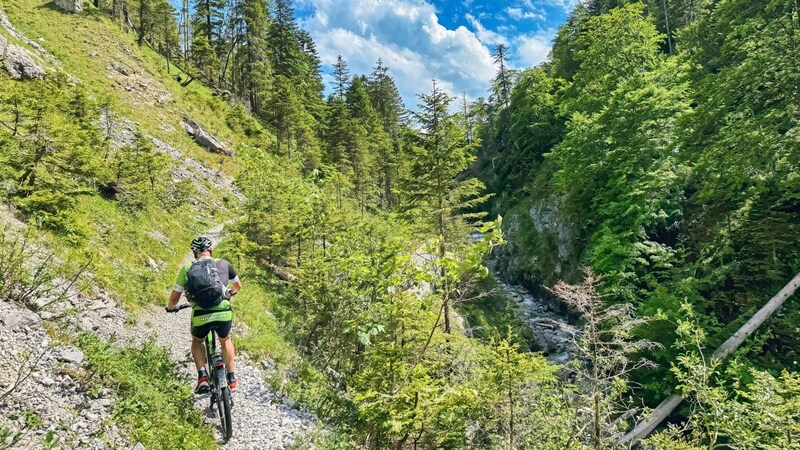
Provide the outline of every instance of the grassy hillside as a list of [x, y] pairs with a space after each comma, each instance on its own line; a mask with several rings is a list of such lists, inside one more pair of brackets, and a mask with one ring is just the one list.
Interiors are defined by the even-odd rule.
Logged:
[[[173, 66], [168, 74], [164, 59], [147, 47], [137, 48], [133, 34], [124, 32], [104, 14], [87, 5], [84, 15], [63, 14], [51, 2], [24, 0], [4, 3], [4, 9], [14, 27], [42, 45], [62, 63], [61, 70], [71, 78], [64, 90], [83, 89], [97, 116], [97, 124], [101, 129], [106, 126], [104, 113], [109, 115], [114, 127], [131, 128], [178, 150], [181, 156], [168, 159], [164, 183], [175, 185], [177, 179], [188, 178], [187, 199], [172, 198], [173, 202], [151, 202], [138, 208], [126, 208], [95, 193], [81, 196], [70, 216], [68, 230], [42, 230], [58, 253], [75, 264], [93, 258], [93, 272], [99, 285], [113, 292], [127, 305], [141, 305], [161, 300], [164, 288], [172, 283], [173, 269], [183, 255], [186, 244], [192, 235], [232, 216], [237, 200], [230, 190], [218, 188], [218, 179], [234, 175], [238, 167], [234, 159], [208, 152], [194, 143], [181, 126], [182, 116], [188, 116], [233, 148], [249, 141], [248, 137], [230, 127], [238, 122], [227, 120], [234, 110], [198, 81], [183, 88], [174, 76], [186, 77]], [[208, 172], [220, 175], [207, 179], [195, 170], [187, 170], [185, 160], [198, 162], [189, 169], [205, 166]], [[14, 81], [2, 75], [0, 81], [3, 91], [12, 92], [22, 81]], [[264, 133], [254, 146], [268, 141], [271, 137]], [[98, 153], [108, 151], [95, 145], [90, 151]], [[112, 141], [108, 145], [112, 148], [128, 143], [117, 143]], [[214, 207], [196, 207], [214, 202]]]
[[[15, 29], [56, 57], [55, 64], [23, 39], [0, 27], [0, 34], [28, 51], [48, 69], [45, 80], [15, 80], [0, 69], [0, 122], [12, 125], [21, 110], [20, 132], [13, 132], [7, 127], [0, 131], [0, 182], [0, 200], [12, 206], [11, 212], [28, 224], [27, 231], [43, 250], [52, 250], [59, 262], [56, 273], [66, 278], [88, 262], [89, 272], [79, 284], [91, 300], [100, 288], [132, 313], [153, 304], [163, 304], [192, 237], [236, 216], [241, 196], [232, 185], [240, 166], [234, 158], [211, 153], [197, 145], [181, 126], [183, 116], [189, 117], [234, 150], [244, 145], [264, 149], [274, 138], [240, 108], [232, 107], [197, 80], [183, 88], [175, 77], [188, 78], [173, 65], [168, 73], [164, 59], [149, 47], [137, 47], [135, 38], [87, 2], [83, 15], [65, 14], [44, 0], [13, 0], [0, 5]], [[113, 409], [113, 421], [148, 448], [174, 448], [175, 442], [193, 442], [192, 448], [216, 448], [209, 429], [198, 415], [190, 411], [155, 421], [143, 420], [143, 410], [178, 411], [192, 406], [193, 396], [185, 386], [176, 386], [175, 366], [158, 347], [131, 350], [103, 342], [91, 335], [71, 336], [62, 332], [80, 319], [80, 311], [67, 311], [65, 320], [46, 324], [60, 345], [77, 345], [85, 351], [93, 385], [111, 389], [123, 402]], [[249, 334], [237, 336], [238, 347], [258, 357], [296, 363], [297, 355], [281, 336], [274, 318], [264, 313], [275, 293], [256, 282], [255, 277], [238, 301], [237, 320], [249, 327]], [[39, 178], [25, 192], [21, 187], [27, 165], [39, 142], [51, 142], [53, 146], [64, 146], [46, 154], [36, 172]], [[143, 163], [155, 163], [156, 181], [147, 181], [150, 168], [124, 160], [144, 153]], [[104, 195], [103, 188], [109, 179], [116, 180], [120, 191], [114, 196]], [[157, 374], [140, 370], [145, 366], [157, 366]], [[160, 440], [163, 435], [171, 435], [173, 444]]]

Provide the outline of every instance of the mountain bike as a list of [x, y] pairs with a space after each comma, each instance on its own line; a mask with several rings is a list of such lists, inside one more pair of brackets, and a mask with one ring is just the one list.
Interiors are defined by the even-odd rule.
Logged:
[[[207, 368], [209, 374], [210, 394], [210, 409], [214, 414], [215, 408], [220, 420], [223, 442], [227, 442], [232, 436], [233, 427], [231, 415], [231, 411], [233, 406], [233, 398], [227, 380], [227, 371], [220, 351], [217, 346], [217, 337], [216, 330], [212, 329], [206, 337], [205, 348], [206, 348]], [[177, 312], [183, 309], [192, 308], [192, 304], [180, 304], [175, 311], [167, 311], [170, 312]]]

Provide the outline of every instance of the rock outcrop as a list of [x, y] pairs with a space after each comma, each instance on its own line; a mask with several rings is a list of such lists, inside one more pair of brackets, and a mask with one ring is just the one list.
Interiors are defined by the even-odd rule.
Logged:
[[[236, 188], [233, 178], [225, 173], [221, 173], [210, 168], [198, 161], [187, 157], [178, 149], [169, 145], [165, 142], [144, 133], [145, 136], [152, 140], [157, 151], [168, 155], [176, 161], [172, 174], [173, 182], [179, 182], [188, 179], [202, 179], [208, 182], [209, 186], [199, 182], [195, 186], [203, 197], [209, 199], [216, 206], [220, 208], [225, 207], [206, 191], [210, 188], [217, 189], [229, 193], [238, 200], [243, 200], [245, 196]], [[103, 114], [98, 125], [107, 132], [113, 150], [117, 150], [136, 141], [137, 132], [141, 132], [138, 123], [125, 118], [110, 117]], [[169, 242], [165, 235], [155, 238], [164, 245], [169, 247]]]
[[38, 63], [33, 55], [25, 49], [17, 45], [11, 43], [4, 36], [0, 36], [0, 58], [2, 58], [4, 66], [13, 79], [39, 79], [44, 77], [45, 71], [43, 67]]
[[211, 134], [205, 130], [197, 123], [188, 117], [184, 117], [181, 125], [197, 144], [211, 152], [232, 156], [234, 155], [233, 151]]
[[82, 0], [53, 0], [57, 7], [66, 12], [76, 14], [81, 14], [83, 10], [83, 5]]

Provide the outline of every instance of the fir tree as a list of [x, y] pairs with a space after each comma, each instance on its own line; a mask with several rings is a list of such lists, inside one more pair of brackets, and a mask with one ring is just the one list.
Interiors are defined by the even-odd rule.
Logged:
[[493, 82], [493, 88], [494, 94], [500, 103], [507, 109], [509, 104], [513, 79], [512, 81], [513, 72], [507, 67], [508, 61], [508, 47], [504, 44], [498, 44], [494, 49], [492, 56], [494, 61], [497, 66], [497, 73]]
[[[418, 95], [422, 102], [419, 106], [419, 112], [412, 113], [420, 129], [416, 136], [416, 147], [413, 151], [410, 176], [407, 182], [407, 200], [406, 211], [420, 214], [425, 229], [438, 240], [437, 256], [443, 259], [449, 251], [457, 250], [460, 243], [464, 242], [470, 220], [474, 220], [484, 215], [468, 212], [487, 198], [478, 196], [483, 185], [475, 178], [462, 179], [458, 178], [474, 159], [474, 146], [468, 143], [465, 132], [449, 112], [449, 107], [453, 99], [442, 90], [434, 81], [431, 93]], [[445, 332], [451, 332], [450, 313], [450, 295], [448, 286], [441, 286], [443, 293], [443, 308]]]
[[344, 60], [341, 55], [337, 55], [337, 60], [333, 67], [332, 75], [333, 79], [332, 86], [333, 86], [335, 95], [339, 98], [344, 98], [349, 86], [350, 74], [345, 61]]

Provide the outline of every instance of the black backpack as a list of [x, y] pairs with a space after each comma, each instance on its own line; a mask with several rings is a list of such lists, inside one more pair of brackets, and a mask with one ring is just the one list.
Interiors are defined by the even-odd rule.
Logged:
[[189, 296], [194, 303], [202, 308], [210, 308], [219, 305], [222, 301], [225, 287], [223, 285], [219, 277], [219, 271], [214, 260], [210, 259], [203, 259], [193, 262], [186, 275], [187, 276], [186, 289]]

